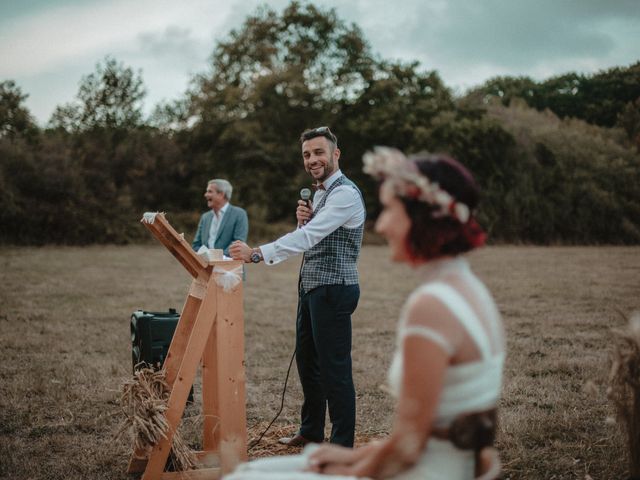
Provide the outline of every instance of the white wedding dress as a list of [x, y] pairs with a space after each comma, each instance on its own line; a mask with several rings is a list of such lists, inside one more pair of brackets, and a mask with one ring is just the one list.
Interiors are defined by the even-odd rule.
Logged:
[[[446, 336], [447, 330], [417, 325], [406, 326], [406, 313], [413, 302], [424, 295], [436, 297], [453, 314], [476, 344], [481, 357], [476, 361], [449, 366], [445, 375], [444, 384], [434, 422], [434, 427], [446, 428], [461, 414], [487, 410], [496, 406], [500, 395], [504, 354], [504, 337], [501, 319], [494, 302], [486, 288], [471, 271], [466, 260], [460, 257], [432, 262], [424, 266], [426, 281], [409, 296], [402, 311], [398, 325], [397, 346], [389, 373], [389, 382], [393, 395], [399, 396], [402, 374], [402, 340], [407, 336], [420, 336], [435, 342], [453, 356], [455, 348]], [[472, 451], [458, 449], [449, 442], [430, 437], [418, 462], [409, 469], [393, 477], [397, 480], [465, 480], [474, 478], [475, 457]], [[355, 477], [322, 475], [304, 471], [309, 455], [318, 445], [309, 445], [301, 454], [259, 459], [240, 465], [233, 474], [226, 476], [227, 480], [347, 480]], [[479, 319], [463, 296], [440, 278], [453, 272], [463, 278], [466, 286], [483, 310], [484, 322]]]

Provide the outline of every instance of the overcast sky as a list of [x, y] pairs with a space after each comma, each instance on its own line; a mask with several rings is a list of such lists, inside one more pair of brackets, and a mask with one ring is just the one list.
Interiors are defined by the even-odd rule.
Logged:
[[[640, 0], [321, 0], [313, 3], [326, 8], [334, 7], [342, 20], [358, 24], [375, 53], [387, 59], [418, 60], [424, 69], [438, 71], [446, 84], [459, 92], [497, 75], [528, 75], [538, 80], [570, 71], [589, 73], [615, 66], [627, 66], [640, 60]], [[148, 92], [145, 103], [147, 113], [159, 101], [179, 98], [185, 91], [192, 76], [207, 69], [207, 62], [218, 40], [223, 39], [260, 5], [267, 4], [280, 12], [289, 0], [260, 1], [256, 0], [0, 0], [0, 81], [11, 79], [28, 95], [27, 106], [41, 124], [45, 123], [56, 106], [73, 100], [81, 77], [95, 71], [95, 65], [109, 55], [141, 72]]]

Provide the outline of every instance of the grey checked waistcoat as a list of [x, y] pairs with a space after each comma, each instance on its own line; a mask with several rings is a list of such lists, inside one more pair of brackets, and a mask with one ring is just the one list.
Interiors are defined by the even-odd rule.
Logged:
[[[357, 261], [361, 246], [364, 228], [364, 224], [352, 229], [341, 226], [305, 253], [301, 273], [301, 283], [300, 287], [305, 293], [321, 285], [333, 285], [340, 284], [349, 285], [358, 284]], [[314, 215], [323, 208], [332, 190], [342, 185], [348, 185], [355, 189], [363, 202], [361, 193], [355, 184], [342, 174], [328, 189], [314, 210]]]

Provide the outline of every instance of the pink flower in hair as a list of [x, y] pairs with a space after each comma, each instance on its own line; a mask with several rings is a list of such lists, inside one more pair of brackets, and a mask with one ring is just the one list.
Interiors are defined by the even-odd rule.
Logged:
[[417, 170], [416, 166], [408, 160], [400, 150], [387, 147], [375, 147], [373, 152], [368, 152], [363, 156], [364, 172], [382, 181], [391, 187], [396, 195], [406, 198], [417, 199], [437, 208], [433, 213], [435, 217], [441, 217], [450, 216], [463, 224], [469, 221], [471, 213], [469, 207], [465, 204], [456, 200], [436, 182], [431, 182], [429, 178]]

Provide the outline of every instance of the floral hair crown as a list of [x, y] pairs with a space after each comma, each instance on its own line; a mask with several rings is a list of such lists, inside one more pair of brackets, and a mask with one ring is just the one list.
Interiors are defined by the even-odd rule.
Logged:
[[384, 180], [384, 183], [391, 186], [395, 194], [401, 197], [419, 200], [435, 207], [434, 217], [444, 217], [449, 216], [464, 224], [469, 220], [471, 212], [467, 205], [458, 201], [435, 182], [430, 181], [428, 177], [418, 171], [417, 167], [405, 157], [403, 153], [398, 150], [387, 147], [375, 147], [373, 152], [364, 153], [363, 160], [364, 165], [363, 171], [377, 179]]

